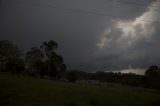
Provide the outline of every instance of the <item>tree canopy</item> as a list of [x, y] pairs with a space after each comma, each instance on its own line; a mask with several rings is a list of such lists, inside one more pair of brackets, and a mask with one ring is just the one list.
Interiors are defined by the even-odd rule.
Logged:
[[40, 75], [42, 77], [46, 76], [51, 78], [54, 79], [59, 79], [61, 75], [61, 73], [65, 71], [66, 70], [66, 66], [63, 62], [63, 60], [62, 56], [58, 55], [55, 50], [58, 48], [58, 44], [55, 41], [51, 40], [49, 41], [42, 42], [44, 43], [39, 47], [41, 48], [36, 47], [32, 47], [26, 54], [26, 56], [25, 56], [28, 67], [31, 74], [39, 76], [37, 75]]
[[[5, 40], [1, 40], [0, 43], [0, 70], [3, 71], [7, 71], [7, 70], [13, 71], [13, 66], [16, 71], [15, 67], [16, 68], [22, 61], [21, 56], [21, 53], [17, 46], [12, 43], [9, 41]], [[6, 65], [11, 65], [12, 62], [12, 65], [12, 70], [10, 70], [11, 67], [10, 67]], [[19, 62], [20, 60], [21, 62]]]
[[21, 53], [17, 46], [16, 46], [12, 43], [9, 41], [5, 40], [1, 40], [0, 43], [0, 61], [6, 61], [10, 59], [17, 58], [19, 58], [21, 54]]

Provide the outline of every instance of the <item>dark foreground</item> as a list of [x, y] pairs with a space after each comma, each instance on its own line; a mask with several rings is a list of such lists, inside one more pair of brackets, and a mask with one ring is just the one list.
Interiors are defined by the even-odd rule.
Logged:
[[67, 83], [65, 82], [35, 79], [26, 77], [15, 76], [2, 74], [0, 76], [0, 106], [160, 106], [160, 91], [144, 89], [133, 88], [123, 87], [113, 87], [104, 85], [95, 85], [75, 84]]

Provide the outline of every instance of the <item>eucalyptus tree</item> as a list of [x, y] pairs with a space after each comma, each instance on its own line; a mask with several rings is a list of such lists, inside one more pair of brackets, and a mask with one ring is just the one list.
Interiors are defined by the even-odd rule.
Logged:
[[51, 58], [50, 59], [50, 64], [51, 70], [50, 75], [54, 77], [52, 78], [59, 79], [61, 77], [62, 73], [66, 71], [66, 66], [63, 62], [63, 60], [62, 56], [59, 55], [55, 53], [53, 53]]
[[43, 65], [44, 57], [43, 53], [40, 48], [34, 47], [33, 47], [26, 53], [25, 57], [28, 70], [29, 74], [35, 75], [36, 76], [40, 75], [40, 71], [41, 71]]
[[56, 49], [57, 51], [58, 45], [55, 41], [52, 40], [47, 42], [46, 41], [42, 43], [44, 44], [41, 45], [41, 48], [44, 53], [44, 55], [47, 60], [48, 64], [48, 68], [47, 75], [48, 75], [48, 77], [51, 72], [51, 68], [54, 68], [52, 67], [51, 67], [52, 61], [53, 63], [52, 59], [56, 53], [55, 52]]

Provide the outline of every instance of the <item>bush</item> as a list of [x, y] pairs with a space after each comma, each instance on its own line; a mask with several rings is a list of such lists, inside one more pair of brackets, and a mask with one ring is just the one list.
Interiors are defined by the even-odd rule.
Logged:
[[75, 82], [77, 80], [77, 76], [75, 72], [73, 71], [69, 71], [67, 74], [67, 80], [70, 82]]

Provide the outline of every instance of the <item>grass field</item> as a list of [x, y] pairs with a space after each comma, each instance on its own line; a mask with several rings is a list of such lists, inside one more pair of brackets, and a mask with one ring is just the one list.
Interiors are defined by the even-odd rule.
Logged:
[[12, 75], [1, 74], [0, 77], [0, 106], [160, 106], [160, 91], [153, 90], [139, 89], [127, 88], [119, 87], [115, 88], [115, 87], [92, 85], [78, 84], [74, 84], [63, 82], [57, 81], [45, 80], [35, 79], [26, 77], [10, 76]]

